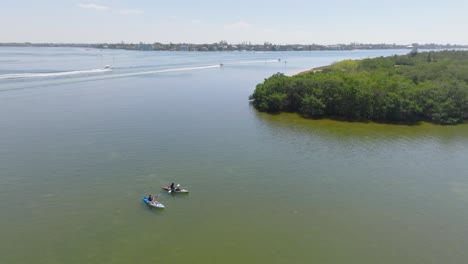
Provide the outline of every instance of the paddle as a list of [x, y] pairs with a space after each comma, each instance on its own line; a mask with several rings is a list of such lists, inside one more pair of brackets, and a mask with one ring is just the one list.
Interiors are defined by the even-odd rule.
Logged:
[[155, 199], [160, 198], [158, 197], [162, 194], [160, 193], [155, 196], [157, 197], [154, 197], [153, 201], [151, 201], [152, 204], [156, 206], [158, 203], [161, 203], [159, 202]]
[[[168, 193], [171, 193], [172, 191], [172, 189], [169, 189]], [[178, 188], [180, 185], [181, 184], [177, 184], [176, 188]]]

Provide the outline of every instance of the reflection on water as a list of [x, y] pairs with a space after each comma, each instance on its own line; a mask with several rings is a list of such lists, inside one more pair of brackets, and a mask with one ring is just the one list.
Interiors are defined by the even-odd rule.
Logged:
[[462, 124], [454, 126], [444, 126], [432, 124], [424, 122], [414, 125], [403, 125], [387, 124], [371, 122], [354, 122], [340, 121], [328, 119], [307, 119], [293, 113], [270, 114], [256, 111], [252, 106], [250, 106], [258, 121], [271, 127], [272, 131], [279, 129], [288, 129], [292, 131], [300, 132], [319, 135], [322, 137], [331, 137], [334, 141], [338, 138], [345, 140], [358, 140], [364, 143], [367, 142], [396, 139], [401, 140], [419, 140], [423, 141], [432, 140], [442, 143], [440, 144], [460, 143], [460, 141], [468, 140], [468, 124]]
[[315, 120], [305, 119], [296, 114], [286, 113], [275, 115], [259, 112], [251, 107], [251, 112], [256, 118], [259, 125], [267, 129], [276, 141], [290, 141], [291, 145], [296, 141], [302, 142], [297, 146], [300, 148], [305, 148], [309, 145], [304, 145], [304, 141], [309, 141], [313, 142], [313, 147], [320, 147], [329, 148], [334, 147], [342, 149], [346, 148], [354, 151], [360, 153], [367, 151], [386, 151], [394, 149], [396, 151], [408, 151], [412, 152], [421, 151], [420, 155], [435, 155], [442, 154], [453, 155], [458, 152], [462, 153], [468, 149], [468, 124], [463, 124], [455, 126], [443, 126], [426, 123], [411, 126], [375, 123], [348, 122], [331, 120], [327, 119]]

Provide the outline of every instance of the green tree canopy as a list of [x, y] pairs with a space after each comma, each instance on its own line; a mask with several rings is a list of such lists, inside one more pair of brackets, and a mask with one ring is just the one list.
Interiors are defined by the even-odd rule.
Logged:
[[272, 76], [257, 86], [250, 98], [257, 109], [261, 111], [272, 112], [279, 112], [284, 111], [297, 112], [306, 117], [337, 117], [351, 119], [364, 119], [388, 122], [414, 122], [423, 120], [443, 124], [456, 124], [468, 119], [468, 51], [414, 52], [407, 55], [358, 60], [347, 60], [333, 64], [319, 72], [310, 72], [289, 77], [279, 73]]

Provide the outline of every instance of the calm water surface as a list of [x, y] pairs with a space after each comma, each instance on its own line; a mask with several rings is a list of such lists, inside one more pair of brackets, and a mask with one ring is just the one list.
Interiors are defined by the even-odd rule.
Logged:
[[[369, 51], [270, 53], [192, 53], [107, 51], [65, 48], [0, 48], [0, 263], [154, 263], [164, 261], [174, 263], [467, 263], [468, 256], [468, 125], [446, 127], [427, 124], [412, 126], [338, 122], [327, 120], [305, 120], [293, 114], [270, 115], [254, 111], [247, 99], [257, 83], [276, 72], [292, 73], [344, 59], [407, 53], [407, 51]], [[160, 199], [166, 206], [166, 210], [153, 210], [142, 204], [141, 195], [161, 193], [160, 187], [171, 182], [181, 183], [192, 192], [188, 195], [175, 197], [162, 192]], [[96, 70], [109, 63], [115, 68], [111, 71]]]

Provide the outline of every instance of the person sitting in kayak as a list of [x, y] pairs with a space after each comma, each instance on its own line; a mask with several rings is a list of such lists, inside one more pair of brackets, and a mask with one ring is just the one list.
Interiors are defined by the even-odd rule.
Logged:
[[174, 191], [175, 189], [175, 184], [173, 183], [171, 183], [170, 188], [171, 191]]
[[149, 202], [153, 202], [154, 201], [154, 197], [150, 194], [147, 199], [148, 199]]

